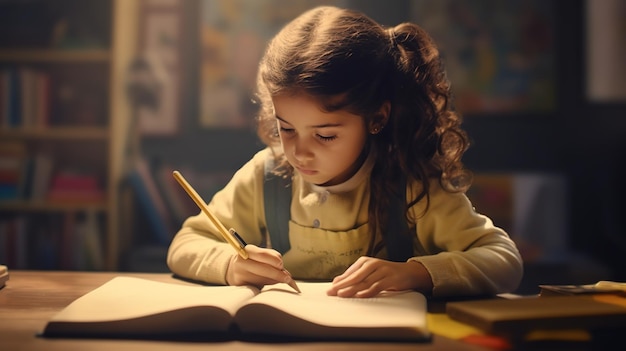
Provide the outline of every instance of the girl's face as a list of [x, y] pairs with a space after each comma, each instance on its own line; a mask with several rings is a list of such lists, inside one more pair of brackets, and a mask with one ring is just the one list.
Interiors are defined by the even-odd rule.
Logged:
[[324, 112], [316, 100], [305, 94], [296, 95], [279, 95], [272, 98], [278, 125], [279, 135], [287, 160], [302, 177], [305, 181], [322, 186], [327, 186], [339, 184], [347, 180], [355, 174], [361, 166], [365, 158], [363, 153], [368, 137], [367, 129], [363, 117], [343, 110]]

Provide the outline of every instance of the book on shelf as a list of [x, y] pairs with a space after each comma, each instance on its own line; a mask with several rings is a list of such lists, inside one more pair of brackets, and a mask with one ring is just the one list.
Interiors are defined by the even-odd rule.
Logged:
[[52, 156], [44, 153], [39, 153], [32, 158], [32, 160], [29, 180], [27, 182], [29, 190], [27, 197], [33, 200], [44, 200], [47, 196], [50, 185], [54, 164], [54, 160]]
[[16, 269], [35, 269], [48, 270], [52, 269], [73, 270], [100, 270], [104, 267], [102, 227], [99, 222], [98, 210], [86, 210], [85, 213], [68, 212], [64, 213], [36, 213], [6, 216], [0, 217], [0, 263]]
[[50, 75], [46, 73], [39, 73], [36, 77], [35, 90], [35, 94], [34, 92], [36, 102], [35, 109], [35, 127], [38, 128], [50, 127], [51, 101], [50, 103], [51, 80]]
[[16, 101], [19, 105], [19, 119], [20, 123], [19, 127], [31, 127], [35, 125], [35, 118], [36, 92], [35, 83], [36, 75], [33, 70], [26, 68], [20, 68], [18, 72], [18, 78], [20, 81], [19, 87], [20, 91], [20, 101]]
[[515, 299], [488, 299], [448, 302], [446, 306], [446, 312], [451, 319], [473, 326], [487, 333], [511, 336], [520, 336], [536, 330], [596, 329], [613, 328], [626, 325], [626, 297], [615, 294], [586, 294], [582, 295], [576, 295], [545, 297], [526, 297]]
[[2, 100], [4, 103], [2, 114], [2, 126], [5, 128], [13, 128], [19, 126], [21, 123], [21, 116], [20, 112], [21, 106], [21, 92], [19, 75], [16, 69], [7, 69], [2, 73], [3, 87], [3, 95]]
[[157, 243], [168, 246], [173, 235], [173, 231], [170, 211], [168, 209], [162, 194], [159, 189], [153, 176], [149, 163], [144, 158], [138, 158], [128, 176], [129, 182], [134, 191], [137, 201], [148, 221]]
[[66, 170], [62, 170], [53, 175], [46, 195], [46, 199], [51, 202], [66, 203], [82, 202], [89, 203], [96, 203], [104, 200], [105, 194], [101, 186], [97, 177], [93, 174], [77, 172]]
[[50, 78], [48, 73], [40, 71], [31, 67], [12, 67], [0, 71], [0, 113], [1, 127], [9, 129], [12, 128], [27, 128], [32, 129], [46, 127], [49, 125], [50, 106]]
[[15, 200], [23, 197], [24, 182], [26, 178], [26, 173], [28, 165], [27, 161], [28, 157], [26, 146], [20, 142], [0, 141], [0, 200]]
[[172, 215], [173, 224], [176, 228], [181, 226], [185, 219], [199, 211], [197, 206], [193, 201], [180, 186], [176, 180], [172, 175], [174, 169], [166, 166], [160, 166], [155, 172], [155, 180], [158, 187], [162, 194], [169, 211]]
[[[94, 270], [100, 270], [104, 268], [104, 263], [102, 239], [102, 233], [100, 227], [97, 211], [89, 210], [84, 213], [80, 218], [75, 218], [66, 243], [69, 247], [69, 251], [73, 252], [69, 256], [73, 258], [72, 267], [74, 269], [93, 271]], [[76, 214], [70, 213], [65, 216], [73, 216]], [[65, 230], [71, 229], [67, 227]]]
[[0, 70], [0, 128], [8, 128], [8, 103], [9, 105], [8, 93], [9, 85], [7, 71], [5, 70]]
[[54, 163], [52, 156], [42, 152], [32, 155], [28, 153], [25, 144], [18, 142], [12, 143], [4, 143], [0, 144], [0, 190], [0, 199], [9, 200], [43, 200], [47, 194]]
[[31, 243], [29, 244], [31, 255], [33, 259], [29, 265], [29, 269], [51, 270], [66, 269], [72, 269], [71, 265], [65, 266], [65, 258], [61, 256], [66, 253], [63, 250], [63, 245], [65, 245], [63, 231], [67, 230], [64, 219], [69, 214], [55, 214], [53, 215], [44, 215], [41, 217], [34, 217], [30, 216], [29, 240]]
[[17, 269], [24, 269], [28, 268], [29, 254], [30, 251], [28, 247], [28, 235], [27, 231], [28, 223], [24, 216], [16, 216], [0, 219], [0, 263], [5, 264]]
[[198, 284], [168, 283], [132, 277], [116, 277], [72, 302], [47, 322], [42, 334], [47, 337], [147, 337], [166, 338], [170, 336], [193, 335], [209, 338], [225, 338], [244, 339], [248, 337], [272, 337], [303, 339], [422, 341], [429, 339], [431, 335], [426, 325], [427, 302], [425, 296], [415, 291], [387, 292], [373, 298], [343, 298], [325, 295], [331, 283], [311, 282], [298, 282], [302, 294], [295, 293], [286, 283], [267, 286], [260, 290], [249, 286], [207, 286]]

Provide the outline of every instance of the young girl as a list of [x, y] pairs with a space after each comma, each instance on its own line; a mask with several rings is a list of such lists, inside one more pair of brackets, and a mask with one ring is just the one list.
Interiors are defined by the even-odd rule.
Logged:
[[[167, 260], [170, 269], [179, 276], [213, 283], [260, 286], [288, 281], [292, 278], [303, 280], [333, 280], [328, 294], [344, 297], [371, 297], [385, 290], [413, 289], [429, 295], [440, 296], [501, 293], [516, 290], [522, 275], [522, 262], [516, 246], [503, 230], [493, 225], [490, 219], [476, 212], [463, 192], [470, 186], [471, 174], [462, 167], [461, 158], [468, 146], [468, 138], [460, 126], [461, 118], [450, 107], [450, 89], [437, 49], [428, 34], [415, 24], [404, 23], [392, 28], [384, 28], [361, 13], [333, 7], [319, 7], [306, 12], [287, 25], [271, 40], [259, 65], [258, 78], [258, 135], [267, 146], [236, 172], [228, 184], [209, 203], [210, 210], [227, 228], [234, 227], [247, 243], [248, 259], [243, 259], [224, 241], [207, 217], [201, 213], [187, 219], [171, 243]], [[264, 208], [265, 165], [268, 158], [274, 162], [273, 175], [290, 179], [291, 201], [288, 228], [289, 251], [281, 253], [273, 249], [265, 212], [281, 209]], [[394, 215], [404, 226], [396, 226]], [[394, 198], [403, 199], [396, 207]]]

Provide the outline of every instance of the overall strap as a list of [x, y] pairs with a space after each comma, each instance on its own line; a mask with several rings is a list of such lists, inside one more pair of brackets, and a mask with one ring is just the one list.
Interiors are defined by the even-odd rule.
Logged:
[[383, 237], [387, 251], [389, 261], [403, 262], [414, 256], [413, 249], [413, 241], [415, 238], [415, 234], [409, 232], [409, 228], [405, 214], [406, 200], [406, 179], [402, 179], [398, 184], [398, 192], [392, 196], [389, 206], [389, 210], [387, 222], [381, 227], [386, 228], [386, 233]]
[[284, 255], [290, 249], [289, 232], [290, 209], [292, 192], [292, 187], [290, 187], [291, 180], [273, 174], [274, 164], [274, 160], [273, 156], [268, 156], [265, 161], [264, 178], [264, 202], [267, 231], [269, 236], [272, 248]]

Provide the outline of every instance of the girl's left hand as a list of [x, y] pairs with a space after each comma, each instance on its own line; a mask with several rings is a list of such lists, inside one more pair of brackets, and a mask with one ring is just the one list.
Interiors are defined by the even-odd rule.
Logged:
[[358, 297], [363, 298], [375, 296], [384, 291], [417, 290], [426, 294], [431, 294], [433, 286], [431, 277], [425, 267], [420, 263], [415, 261], [401, 262], [394, 262], [371, 257], [360, 257], [354, 264], [353, 264], [342, 274], [333, 279], [332, 286], [327, 292], [327, 295], [343, 297]]

